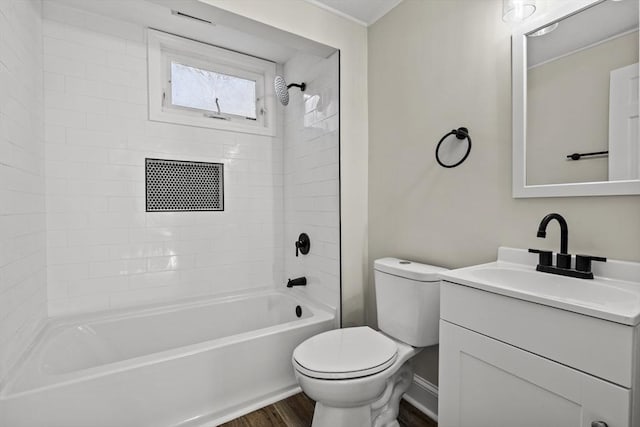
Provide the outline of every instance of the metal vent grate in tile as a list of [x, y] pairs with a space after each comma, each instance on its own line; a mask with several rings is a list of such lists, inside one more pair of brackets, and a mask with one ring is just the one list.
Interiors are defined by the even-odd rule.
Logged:
[[146, 158], [146, 208], [147, 212], [172, 211], [224, 211], [223, 163], [212, 163], [156, 159]]

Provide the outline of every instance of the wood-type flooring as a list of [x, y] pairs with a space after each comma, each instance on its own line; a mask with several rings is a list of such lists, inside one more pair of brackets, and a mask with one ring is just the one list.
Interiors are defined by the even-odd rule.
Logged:
[[[315, 402], [302, 393], [299, 393], [274, 404], [258, 410], [224, 424], [220, 427], [307, 427], [311, 426]], [[402, 400], [398, 420], [401, 427], [437, 427], [437, 423], [429, 418], [406, 401]]]

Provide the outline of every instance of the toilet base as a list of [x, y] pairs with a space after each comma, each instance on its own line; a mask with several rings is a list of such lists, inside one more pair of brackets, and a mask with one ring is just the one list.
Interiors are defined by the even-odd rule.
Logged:
[[317, 401], [313, 418], [312, 427], [399, 427], [398, 418], [400, 400], [411, 384], [413, 377], [413, 370], [409, 360], [388, 380], [384, 392], [374, 401], [365, 405], [354, 407], [332, 407]]
[[317, 401], [315, 407], [312, 424], [312, 427], [326, 427], [351, 426], [355, 427], [362, 426], [371, 426], [371, 411], [369, 405], [353, 408], [339, 408], [327, 406]]

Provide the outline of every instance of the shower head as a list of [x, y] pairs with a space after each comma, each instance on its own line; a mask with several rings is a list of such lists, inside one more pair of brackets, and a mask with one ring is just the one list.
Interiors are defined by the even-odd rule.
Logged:
[[277, 98], [284, 106], [288, 105], [289, 101], [289, 96], [288, 89], [291, 87], [299, 87], [301, 91], [305, 91], [306, 87], [306, 83], [297, 84], [293, 83], [288, 85], [282, 76], [276, 76], [274, 80], [274, 86]]

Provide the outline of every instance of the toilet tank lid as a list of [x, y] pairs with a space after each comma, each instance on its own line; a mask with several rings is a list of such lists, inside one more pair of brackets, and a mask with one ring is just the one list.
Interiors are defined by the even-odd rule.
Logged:
[[435, 282], [440, 280], [440, 273], [447, 271], [449, 269], [416, 262], [390, 257], [374, 260], [374, 270], [413, 280], [427, 282]]

